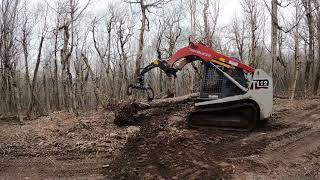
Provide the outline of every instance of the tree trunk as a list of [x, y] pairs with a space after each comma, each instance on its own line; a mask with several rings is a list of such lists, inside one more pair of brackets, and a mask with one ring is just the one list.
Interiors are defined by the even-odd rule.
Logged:
[[110, 66], [111, 50], [111, 37], [112, 25], [112, 21], [113, 17], [112, 17], [109, 22], [108, 27], [108, 45], [107, 43], [108, 48], [107, 59], [107, 74], [108, 76], [110, 70]]
[[138, 76], [140, 72], [140, 69], [143, 62], [143, 55], [144, 39], [144, 35], [146, 24], [147, 17], [146, 16], [146, 8], [144, 4], [144, 0], [141, 0], [140, 3], [141, 12], [142, 14], [141, 25], [139, 39], [139, 45], [136, 59], [135, 76], [135, 77], [139, 77]]
[[102, 99], [101, 95], [101, 91], [100, 91], [96, 76], [91, 67], [86, 56], [83, 53], [82, 56], [81, 54], [82, 58], [82, 59], [85, 63], [88, 68], [88, 71], [90, 75], [91, 79], [95, 84], [94, 88], [94, 92], [97, 102], [98, 106], [99, 104], [102, 105], [105, 109], [107, 108], [106, 104]]
[[11, 75], [13, 78], [14, 84], [11, 85], [13, 90], [15, 102], [16, 102], [17, 115], [20, 122], [21, 123], [23, 123], [22, 111], [21, 104], [21, 99], [19, 94], [18, 81], [17, 77], [15, 72], [16, 70], [15, 71], [11, 73], [13, 74]]
[[49, 70], [47, 66], [47, 64], [43, 69], [43, 85], [44, 89], [45, 101], [45, 108], [46, 112], [50, 112], [50, 96], [49, 92], [48, 81], [47, 74]]
[[58, 31], [55, 32], [55, 37], [54, 54], [54, 78], [53, 82], [55, 104], [57, 110], [61, 110], [60, 106], [60, 102], [59, 87], [58, 70], [58, 54], [57, 56], [58, 50]]
[[245, 23], [242, 19], [240, 23], [236, 15], [233, 20], [232, 29], [232, 33], [234, 37], [233, 37], [236, 44], [237, 49], [240, 59], [244, 61], [244, 63], [248, 64], [249, 63], [247, 59], [246, 61], [244, 58], [244, 49], [245, 31]]
[[316, 95], [317, 95], [319, 87], [320, 79], [320, 8], [319, 10], [320, 4], [318, 0], [314, 0], [314, 2], [317, 8], [317, 37], [318, 41], [317, 39], [318, 45], [318, 64], [317, 68], [315, 81], [314, 85], [313, 94]]
[[[299, 77], [300, 69], [301, 64], [299, 58], [299, 28], [297, 25], [296, 30], [296, 31], [294, 35], [295, 48], [294, 57], [295, 62], [294, 67], [295, 67], [294, 72], [294, 79], [292, 89], [291, 99], [290, 97], [291, 101], [292, 100], [294, 99], [297, 85], [298, 77]], [[296, 19], [298, 18], [297, 16]]]
[[159, 85], [159, 90], [161, 94], [163, 91], [163, 73], [160, 69], [159, 78], [159, 82], [160, 80]]
[[[303, 4], [305, 8], [306, 12], [307, 21], [309, 36], [308, 46], [309, 48], [308, 56], [306, 64], [305, 79], [305, 92], [308, 92], [310, 83], [309, 84], [310, 78], [310, 77], [312, 70], [312, 65], [314, 62], [314, 35], [313, 24], [313, 20], [312, 9], [311, 0], [303, 0]], [[307, 95], [308, 94], [305, 94], [305, 98]]]
[[190, 0], [190, 5], [191, 15], [190, 13], [191, 17], [191, 41], [195, 41], [196, 31], [196, 0]]
[[250, 57], [251, 61], [251, 65], [255, 67], [256, 67], [256, 36], [255, 32], [256, 32], [255, 28], [255, 24], [252, 24], [251, 31], [251, 59]]
[[72, 97], [72, 75], [70, 71], [70, 58], [72, 53], [72, 49], [70, 50], [68, 49], [69, 39], [70, 39], [69, 24], [65, 24], [63, 27], [64, 31], [64, 41], [63, 48], [61, 51], [62, 69], [63, 89], [64, 94], [64, 98], [65, 110], [66, 108], [69, 112], [73, 112]]
[[25, 28], [23, 31], [23, 33], [22, 42], [24, 58], [25, 66], [25, 86], [27, 93], [26, 92], [27, 96], [27, 102], [30, 102], [31, 94], [31, 87], [29, 71], [28, 60], [28, 54], [29, 56], [28, 49], [28, 36]]
[[272, 26], [271, 39], [271, 50], [272, 68], [272, 77], [274, 77], [274, 63], [276, 62], [277, 58], [277, 52], [278, 34], [278, 4], [277, 0], [273, 0], [271, 1], [272, 5], [272, 10], [271, 15], [272, 23], [271, 21]]
[[212, 40], [211, 38], [209, 25], [208, 18], [208, 11], [209, 7], [210, 3], [209, 5], [209, 0], [206, 0], [204, 6], [203, 12], [204, 28], [205, 39], [205, 43], [208, 47], [212, 48]]
[[38, 109], [38, 110], [42, 111], [39, 113], [43, 113], [42, 108], [37, 100], [37, 98], [35, 94], [35, 88], [37, 80], [37, 76], [41, 59], [42, 48], [44, 40], [44, 38], [46, 37], [42, 36], [40, 42], [38, 50], [37, 60], [36, 62], [36, 66], [34, 72], [33, 78], [31, 86], [31, 101], [29, 105], [29, 109], [28, 114], [30, 114], [33, 110], [36, 105]]

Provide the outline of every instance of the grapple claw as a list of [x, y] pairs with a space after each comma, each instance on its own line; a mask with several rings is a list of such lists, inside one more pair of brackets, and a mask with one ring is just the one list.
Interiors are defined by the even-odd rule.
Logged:
[[133, 90], [144, 91], [147, 93], [147, 99], [148, 101], [152, 101], [154, 98], [154, 92], [152, 88], [148, 86], [135, 85], [131, 84], [130, 84], [127, 89], [127, 95], [131, 96], [133, 94]]

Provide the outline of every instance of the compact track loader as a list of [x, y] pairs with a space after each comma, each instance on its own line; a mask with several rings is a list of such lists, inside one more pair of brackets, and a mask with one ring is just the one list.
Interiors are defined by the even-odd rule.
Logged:
[[205, 127], [231, 130], [232, 129], [248, 131], [252, 130], [256, 125], [257, 121], [266, 120], [271, 116], [273, 103], [273, 86], [272, 79], [267, 73], [260, 69], [256, 69], [243, 63], [238, 59], [229, 57], [218, 52], [208, 47], [201, 43], [190, 43], [190, 45], [179, 50], [171, 57], [167, 60], [162, 60], [159, 52], [158, 59], [143, 69], [137, 79], [136, 84], [130, 85], [128, 89], [128, 95], [135, 89], [146, 91], [148, 95], [148, 100], [152, 101], [154, 97], [154, 93], [151, 87], [144, 85], [144, 75], [152, 69], [157, 67], [164, 71], [169, 76], [173, 76], [187, 64], [198, 60], [203, 62], [203, 74], [201, 80], [200, 94], [194, 106], [194, 110], [189, 115], [187, 119], [190, 126], [195, 127]]

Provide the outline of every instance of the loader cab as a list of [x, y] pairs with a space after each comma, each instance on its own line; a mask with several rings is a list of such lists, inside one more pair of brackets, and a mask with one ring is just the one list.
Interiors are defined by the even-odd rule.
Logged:
[[[200, 99], [204, 100], [213, 99], [218, 99], [226, 97], [244, 94], [244, 92], [242, 91], [222, 74], [222, 73], [217, 70], [209, 63], [204, 63], [203, 66], [203, 71], [200, 92]], [[231, 69], [223, 67], [224, 66], [220, 66], [218, 67], [231, 76], [244, 87], [248, 88], [248, 81], [246, 75], [242, 70], [237, 68]]]

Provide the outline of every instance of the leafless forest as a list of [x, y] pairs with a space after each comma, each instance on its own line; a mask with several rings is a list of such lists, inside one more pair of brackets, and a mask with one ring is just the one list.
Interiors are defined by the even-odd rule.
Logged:
[[[227, 11], [220, 0], [164, 0], [150, 1], [146, 0], [130, 1], [109, 1], [101, 14], [94, 11], [94, 7], [99, 6], [100, 1], [95, 0], [35, 1], [13, 0], [1, 0], [0, 73], [0, 100], [0, 114], [30, 114], [35, 113], [41, 115], [58, 110], [76, 112], [110, 106], [114, 100], [125, 99], [127, 86], [134, 81], [140, 67], [147, 65], [156, 57], [156, 49], [158, 43], [164, 58], [168, 58], [178, 49], [187, 45], [190, 37], [195, 41], [200, 41], [217, 50], [228, 55], [236, 55], [255, 68], [261, 68], [273, 75], [275, 86], [275, 94], [292, 98], [299, 98], [317, 94], [319, 88], [320, 72], [320, 17], [319, 0], [275, 0], [269, 1], [241, 0], [241, 4], [231, 23], [223, 24], [224, 20], [220, 15], [220, 11]], [[147, 81], [155, 90], [160, 97], [170, 89], [176, 96], [197, 91], [197, 83], [199, 79], [199, 65], [194, 64], [180, 72], [177, 79], [169, 78], [158, 70], [153, 71], [148, 76]]]
[[[0, 17], [0, 179], [320, 179], [320, 98], [319, 94], [320, 72], [320, 0], [122, 0], [1, 0]], [[126, 92], [128, 85], [135, 82], [140, 69], [154, 61], [159, 50], [163, 59], [168, 59], [178, 50], [189, 45], [189, 41], [200, 42], [230, 57], [236, 57], [255, 68], [260, 68], [273, 76], [274, 93], [272, 114], [268, 122], [260, 122], [250, 131], [224, 131], [215, 129], [190, 127], [186, 119], [195, 108], [195, 95], [198, 91], [203, 69], [200, 62], [190, 63], [177, 74], [177, 78], [169, 77], [158, 68], [147, 73], [145, 81], [155, 90], [156, 100], [147, 103], [142, 95], [128, 96]], [[119, 120], [134, 122], [123, 126]], [[173, 94], [175, 98], [163, 98]], [[237, 117], [241, 112], [235, 111]]]

